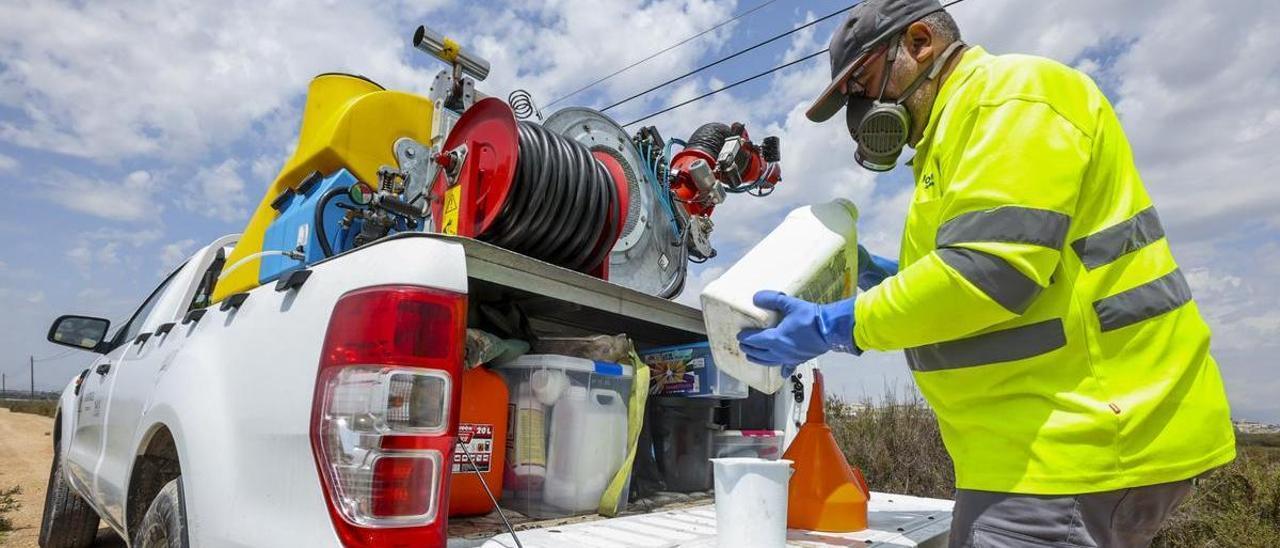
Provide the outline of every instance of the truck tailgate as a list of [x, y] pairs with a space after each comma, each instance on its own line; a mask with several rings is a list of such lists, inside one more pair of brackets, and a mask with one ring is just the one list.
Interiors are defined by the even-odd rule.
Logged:
[[[716, 517], [713, 503], [687, 508], [522, 531], [517, 532], [523, 548], [714, 548], [716, 544]], [[869, 529], [852, 533], [828, 533], [793, 529], [788, 532], [788, 546], [809, 548], [828, 547], [870, 546], [939, 547], [946, 546], [951, 517], [952, 501], [873, 492], [869, 504]], [[486, 540], [450, 541], [449, 548], [517, 548], [508, 533]]]

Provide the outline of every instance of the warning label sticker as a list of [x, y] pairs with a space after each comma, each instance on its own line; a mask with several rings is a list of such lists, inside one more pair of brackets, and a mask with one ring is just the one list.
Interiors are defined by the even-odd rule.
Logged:
[[475, 468], [480, 472], [490, 472], [493, 451], [494, 435], [494, 428], [492, 424], [482, 424], [460, 423], [458, 430], [459, 443], [467, 450], [463, 451], [460, 447], [454, 454], [452, 469], [453, 472], [471, 471], [470, 463], [474, 462]]
[[458, 185], [448, 189], [445, 193], [444, 206], [443, 204], [441, 233], [451, 235], [458, 235], [458, 230], [460, 198], [462, 186]]

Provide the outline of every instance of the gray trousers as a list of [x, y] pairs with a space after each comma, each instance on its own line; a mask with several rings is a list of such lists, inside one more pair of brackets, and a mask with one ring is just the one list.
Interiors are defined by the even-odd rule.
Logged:
[[1088, 547], [1147, 547], [1171, 513], [1191, 492], [1193, 480], [1189, 479], [1170, 483], [1080, 495], [1040, 496], [957, 489], [950, 534], [950, 548]]

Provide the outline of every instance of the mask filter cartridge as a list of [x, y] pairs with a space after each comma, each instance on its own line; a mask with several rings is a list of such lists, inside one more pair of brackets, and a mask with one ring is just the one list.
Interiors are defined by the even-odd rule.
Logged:
[[937, 77], [949, 58], [964, 44], [957, 40], [931, 62], [930, 66], [911, 83], [897, 100], [886, 101], [883, 96], [893, 69], [892, 65], [899, 46], [895, 43], [886, 56], [882, 83], [879, 95], [869, 107], [860, 109], [850, 105], [846, 106], [846, 124], [857, 145], [855, 156], [857, 163], [866, 169], [878, 172], [888, 171], [895, 167], [902, 150], [906, 146], [912, 125], [910, 113], [904, 103], [924, 83]]

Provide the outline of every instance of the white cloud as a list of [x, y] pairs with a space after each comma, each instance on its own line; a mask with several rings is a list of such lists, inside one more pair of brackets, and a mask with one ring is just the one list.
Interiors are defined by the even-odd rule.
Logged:
[[[497, 10], [476, 5], [469, 13], [469, 27], [457, 34], [466, 36], [465, 43], [490, 61], [493, 68], [484, 88], [503, 97], [513, 89], [523, 88], [532, 92], [539, 105], [544, 106], [553, 100], [649, 55], [652, 51], [720, 23], [738, 7], [736, 0], [618, 0], [607, 2], [592, 0], [564, 0], [550, 3], [505, 3]], [[627, 71], [601, 84], [594, 92], [603, 90], [613, 97], [622, 97], [649, 87], [656, 75], [675, 75], [693, 68], [700, 60], [699, 55], [715, 50], [735, 27], [736, 23], [721, 28], [684, 47], [645, 63], [642, 69]], [[574, 98], [548, 110], [583, 102], [589, 93]]]
[[248, 207], [248, 200], [245, 190], [246, 185], [238, 171], [241, 162], [234, 159], [228, 159], [215, 166], [202, 168], [197, 171], [191, 181], [191, 189], [179, 198], [179, 202], [184, 209], [208, 217], [230, 222], [246, 219], [251, 212]]
[[15, 170], [19, 165], [19, 161], [12, 157], [0, 153], [0, 172], [10, 172]]
[[157, 218], [164, 207], [155, 200], [160, 186], [150, 172], [140, 170], [129, 173], [119, 182], [85, 177], [64, 172], [52, 181], [49, 199], [58, 205], [105, 219], [117, 221], [140, 221]]
[[162, 246], [159, 260], [160, 264], [160, 274], [163, 275], [171, 271], [190, 256], [196, 245], [196, 240], [188, 238]]
[[697, 308], [701, 308], [700, 296], [703, 289], [710, 283], [722, 275], [726, 269], [722, 266], [714, 266], [710, 267], [693, 270], [687, 276], [684, 289], [680, 295], [676, 298], [676, 301], [689, 306]]
[[[163, 234], [160, 228], [132, 231], [108, 228], [79, 234], [65, 253], [68, 260], [87, 278], [95, 268], [119, 266], [125, 264], [136, 266], [131, 260], [137, 249], [157, 241]], [[127, 257], [121, 258], [121, 249], [133, 249], [127, 253]]]
[[376, 3], [338, 2], [319, 6], [301, 2], [259, 2], [175, 3], [145, 1], [140, 4], [18, 0], [0, 4], [0, 85], [0, 105], [22, 113], [0, 123], [0, 139], [26, 147], [113, 162], [127, 157], [197, 158], [242, 136], [261, 117], [285, 106], [301, 92], [314, 74], [336, 70], [362, 73], [394, 88], [426, 90], [430, 75], [407, 65], [410, 26], [397, 18], [405, 10]]

